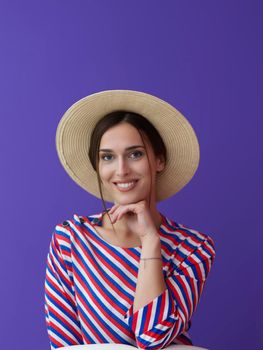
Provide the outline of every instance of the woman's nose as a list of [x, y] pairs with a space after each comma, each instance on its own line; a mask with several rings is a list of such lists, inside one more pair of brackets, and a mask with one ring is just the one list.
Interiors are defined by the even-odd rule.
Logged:
[[129, 167], [128, 163], [126, 159], [120, 158], [118, 161], [117, 170], [117, 172], [116, 170], [118, 176], [124, 176], [129, 173]]

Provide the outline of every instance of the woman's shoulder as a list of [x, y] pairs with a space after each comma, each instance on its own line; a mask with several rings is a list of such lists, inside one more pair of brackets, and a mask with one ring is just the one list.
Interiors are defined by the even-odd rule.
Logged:
[[72, 214], [71, 218], [69, 218], [62, 220], [56, 224], [56, 227], [69, 227], [72, 225], [81, 223], [87, 219], [87, 218], [91, 220], [95, 220], [96, 222], [96, 218], [100, 218], [102, 214], [102, 213], [93, 214], [89, 215], [80, 215], [75, 213], [73, 214]]
[[102, 212], [98, 213], [89, 215], [81, 215], [74, 213], [71, 218], [66, 219], [62, 220], [58, 223], [55, 226], [55, 232], [60, 233], [62, 233], [70, 235], [72, 231], [76, 231], [77, 228], [85, 223], [86, 224], [98, 224], [101, 220], [102, 216]]
[[166, 216], [164, 216], [163, 225], [163, 226], [167, 232], [168, 233], [174, 234], [183, 240], [189, 238], [193, 238], [196, 242], [201, 242], [208, 239], [212, 239], [210, 235], [210, 234], [204, 232], [196, 228], [191, 227], [191, 226], [180, 223], [174, 220], [170, 219]]
[[193, 251], [199, 248], [207, 247], [214, 258], [215, 254], [215, 244], [213, 239], [210, 233], [204, 232], [200, 229], [194, 228], [189, 225], [186, 225], [170, 219], [165, 216], [163, 227], [166, 234], [172, 238], [176, 243], [177, 248], [186, 249], [189, 251]]

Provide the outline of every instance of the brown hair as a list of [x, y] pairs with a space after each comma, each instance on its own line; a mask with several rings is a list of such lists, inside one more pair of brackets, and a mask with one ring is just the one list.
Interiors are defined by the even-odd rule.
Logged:
[[[90, 141], [89, 150], [89, 158], [92, 165], [97, 174], [97, 178], [101, 197], [105, 211], [108, 215], [104, 199], [102, 193], [101, 184], [101, 180], [99, 174], [98, 168], [99, 158], [99, 148], [102, 136], [109, 129], [117, 124], [126, 122], [130, 124], [137, 129], [141, 137], [142, 141], [145, 147], [145, 143], [144, 141], [145, 137], [148, 139], [153, 149], [155, 156], [163, 157], [165, 163], [166, 161], [166, 148], [164, 143], [157, 129], [146, 118], [139, 114], [132, 112], [122, 110], [118, 110], [107, 114], [102, 117], [98, 122], [92, 132]], [[146, 150], [146, 153], [149, 165], [150, 166], [149, 158]], [[152, 186], [152, 179], [151, 184]]]

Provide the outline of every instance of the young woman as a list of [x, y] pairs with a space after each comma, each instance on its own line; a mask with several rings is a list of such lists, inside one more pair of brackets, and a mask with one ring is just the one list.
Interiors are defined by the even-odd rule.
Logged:
[[[196, 308], [215, 256], [214, 242], [210, 236], [171, 220], [157, 210], [157, 202], [175, 194], [191, 180], [199, 164], [199, 146], [194, 130], [186, 119], [171, 105], [156, 97], [145, 93], [127, 90], [111, 90], [90, 95], [77, 102], [65, 113], [58, 126], [56, 138], [57, 151], [62, 165], [73, 180], [88, 192], [102, 199], [104, 210], [98, 214], [80, 215], [55, 226], [47, 259], [45, 286], [45, 307], [47, 328], [51, 349], [79, 344], [102, 344], [111, 343], [132, 345], [139, 348], [160, 349], [176, 344], [193, 345], [188, 331], [191, 325], [191, 317]], [[108, 209], [105, 201], [113, 203]]]

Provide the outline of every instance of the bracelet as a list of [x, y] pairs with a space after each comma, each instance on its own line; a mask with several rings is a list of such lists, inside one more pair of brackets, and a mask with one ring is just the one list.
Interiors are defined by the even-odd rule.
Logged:
[[145, 260], [154, 259], [158, 259], [162, 260], [162, 258], [158, 257], [152, 257], [148, 258], [140, 258], [140, 260], [144, 260], [144, 269], [145, 267]]

